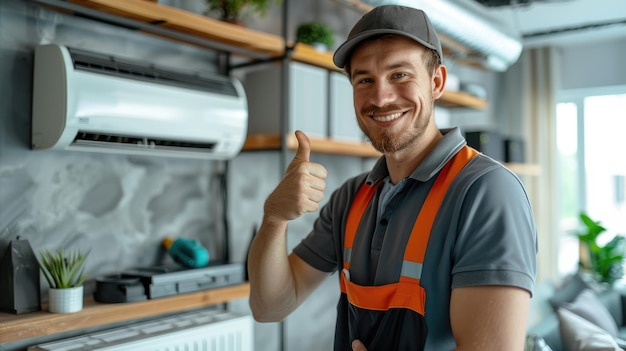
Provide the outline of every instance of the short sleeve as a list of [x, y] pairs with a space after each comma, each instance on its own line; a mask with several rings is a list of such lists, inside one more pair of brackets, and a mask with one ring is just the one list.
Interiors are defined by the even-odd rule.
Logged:
[[529, 291], [532, 294], [536, 272], [537, 234], [531, 207], [525, 190], [519, 178], [503, 167], [494, 167], [476, 179], [468, 190], [462, 205], [457, 241], [453, 250], [452, 287], [483, 285], [503, 285], [516, 286]]

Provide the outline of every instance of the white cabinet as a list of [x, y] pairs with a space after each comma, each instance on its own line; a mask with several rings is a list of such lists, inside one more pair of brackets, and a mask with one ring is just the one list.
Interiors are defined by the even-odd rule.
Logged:
[[358, 125], [356, 118], [353, 102], [353, 94], [352, 87], [346, 75], [339, 72], [330, 72], [329, 83], [329, 131], [331, 139], [360, 142], [364, 140], [364, 135]]

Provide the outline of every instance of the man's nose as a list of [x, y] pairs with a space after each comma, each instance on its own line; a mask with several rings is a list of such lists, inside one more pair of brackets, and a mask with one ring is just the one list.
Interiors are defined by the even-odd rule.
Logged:
[[394, 101], [395, 99], [395, 91], [389, 83], [385, 81], [377, 81], [374, 86], [371, 99], [372, 99], [371, 103], [376, 106], [384, 106]]

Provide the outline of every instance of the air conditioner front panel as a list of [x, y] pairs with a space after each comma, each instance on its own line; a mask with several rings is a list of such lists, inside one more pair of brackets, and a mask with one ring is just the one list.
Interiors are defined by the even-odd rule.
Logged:
[[[247, 121], [247, 111], [241, 108], [240, 98], [225, 96], [211, 96], [204, 93], [183, 88], [156, 85], [139, 81], [135, 81], [83, 72], [74, 72], [74, 76], [68, 84], [70, 93], [69, 101], [73, 102], [68, 111], [67, 129], [68, 133], [83, 131], [133, 135], [176, 140], [207, 141], [226, 138], [244, 141]], [[220, 121], [219, 128], [214, 125], [216, 120]]]
[[[76, 69], [68, 50], [60, 50], [46, 50], [47, 57], [40, 57], [39, 64], [36, 55], [36, 64], [40, 69], [40, 75], [35, 77], [35, 85], [39, 92], [34, 98], [33, 119], [33, 148], [37, 148], [36, 135], [44, 135], [62, 123], [62, 134], [51, 145], [48, 136], [46, 145], [38, 144], [43, 148], [137, 154], [156, 154], [168, 156], [211, 158], [233, 158], [241, 149], [246, 138], [248, 116], [245, 93], [240, 83], [233, 78], [227, 82], [234, 93], [219, 94], [204, 90], [112, 75], [104, 72]], [[140, 141], [143, 147], [135, 148], [128, 143], [117, 142], [122, 136]], [[49, 59], [61, 55], [64, 67], [54, 67]], [[47, 73], [54, 79], [38, 80], [46, 71], [63, 73]], [[63, 110], [66, 114], [61, 118], [57, 115]], [[218, 84], [225, 85], [223, 78]]]

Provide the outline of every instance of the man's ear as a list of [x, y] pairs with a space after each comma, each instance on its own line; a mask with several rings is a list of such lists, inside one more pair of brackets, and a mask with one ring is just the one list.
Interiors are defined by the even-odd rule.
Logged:
[[447, 71], [446, 67], [441, 63], [435, 70], [433, 74], [432, 81], [432, 93], [435, 100], [441, 97], [444, 91], [447, 77]]

